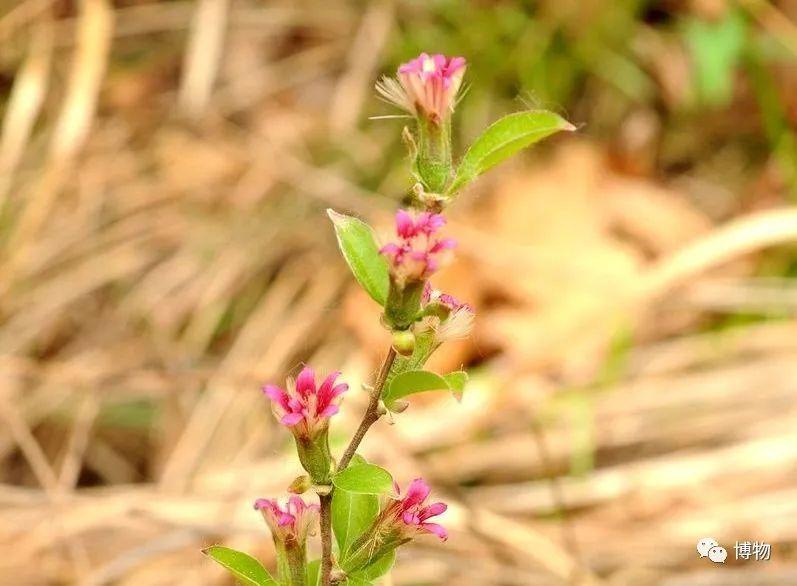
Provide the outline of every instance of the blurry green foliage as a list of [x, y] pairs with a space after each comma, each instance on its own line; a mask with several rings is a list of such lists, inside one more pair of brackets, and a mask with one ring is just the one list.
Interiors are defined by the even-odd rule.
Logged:
[[684, 35], [694, 62], [694, 86], [698, 101], [709, 106], [726, 106], [733, 98], [733, 83], [746, 41], [747, 28], [745, 19], [738, 10], [729, 10], [723, 19], [717, 22], [712, 22], [697, 18], [688, 19], [684, 31]]

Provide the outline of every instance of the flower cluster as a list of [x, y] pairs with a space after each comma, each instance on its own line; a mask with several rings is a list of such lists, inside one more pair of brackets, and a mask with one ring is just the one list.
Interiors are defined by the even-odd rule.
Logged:
[[[371, 228], [361, 220], [330, 210], [339, 247], [358, 282], [382, 308], [381, 323], [390, 331], [391, 345], [373, 386], [365, 386], [369, 400], [358, 426], [338, 458], [332, 456], [329, 439], [330, 419], [340, 411], [341, 397], [349, 388], [336, 370], [320, 380], [308, 365], [282, 387], [269, 383], [262, 388], [278, 421], [292, 432], [299, 461], [306, 472], [294, 480], [287, 489], [294, 494], [286, 502], [259, 498], [254, 505], [267, 522], [275, 542], [278, 576], [275, 580], [261, 567], [269, 582], [289, 586], [306, 586], [315, 567], [319, 585], [371, 583], [389, 570], [383, 562], [396, 548], [421, 535], [432, 535], [446, 541], [449, 532], [435, 519], [448, 509], [443, 502], [428, 503], [431, 488], [421, 477], [411, 481], [403, 498], [397, 485], [390, 497], [391, 474], [361, 457], [358, 449], [370, 428], [387, 412], [400, 413], [408, 404], [407, 397], [430, 388], [418, 380], [445, 380], [445, 387], [459, 397], [468, 376], [464, 372], [418, 377], [432, 354], [448, 340], [467, 335], [473, 323], [473, 307], [432, 287], [428, 280], [450, 259], [456, 241], [440, 235], [447, 219], [441, 214], [460, 188], [528, 142], [527, 123], [541, 129], [538, 139], [573, 127], [554, 113], [541, 111], [520, 113], [521, 125], [514, 116], [490, 127], [481, 140], [489, 143], [515, 141], [512, 147], [487, 154], [469, 151], [459, 169], [454, 168], [451, 144], [451, 119], [466, 68], [465, 58], [424, 53], [399, 67], [395, 78], [383, 78], [376, 86], [381, 96], [414, 116], [413, 129], [405, 128], [404, 136], [412, 154], [415, 183], [410, 189], [413, 211], [400, 209], [395, 216], [395, 239], [377, 250]], [[307, 559], [307, 540], [317, 519], [320, 523], [321, 557], [312, 566]], [[239, 576], [249, 556], [214, 555], [215, 547], [205, 551]], [[298, 495], [313, 489], [320, 504], [308, 504]], [[359, 495], [383, 494], [384, 500], [379, 508], [373, 498], [349, 498]], [[357, 524], [332, 522], [357, 518]], [[333, 533], [339, 545], [333, 555]]]
[[407, 283], [425, 281], [448, 260], [450, 250], [456, 246], [456, 242], [450, 238], [439, 238], [438, 231], [446, 222], [444, 215], [427, 212], [421, 212], [414, 215], [406, 210], [400, 210], [396, 213], [395, 222], [398, 241], [389, 243], [383, 246], [380, 251], [389, 261], [392, 279], [401, 287]]

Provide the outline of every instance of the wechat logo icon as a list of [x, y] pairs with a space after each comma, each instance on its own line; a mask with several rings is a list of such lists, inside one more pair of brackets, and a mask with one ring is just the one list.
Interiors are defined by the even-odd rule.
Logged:
[[697, 542], [696, 550], [701, 558], [708, 557], [711, 562], [718, 563], [724, 563], [727, 557], [727, 551], [722, 547], [718, 543], [715, 539], [708, 537], [704, 537]]

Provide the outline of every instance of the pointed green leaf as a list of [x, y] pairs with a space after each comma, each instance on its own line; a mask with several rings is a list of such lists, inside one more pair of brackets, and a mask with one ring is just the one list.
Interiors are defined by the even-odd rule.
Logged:
[[249, 586], [278, 586], [278, 583], [260, 563], [259, 561], [245, 553], [229, 548], [221, 546], [212, 546], [203, 550], [203, 553], [224, 567], [233, 574], [240, 583]]
[[350, 464], [350, 465], [367, 464], [368, 464], [368, 461], [361, 455], [357, 453], [355, 453], [352, 458]]
[[388, 409], [393, 409], [395, 402], [403, 397], [422, 392], [438, 390], [449, 390], [450, 386], [447, 380], [443, 377], [433, 372], [422, 370], [412, 370], [396, 375], [392, 380], [388, 388], [384, 393], [382, 397], [383, 401]]
[[378, 497], [373, 494], [362, 494], [354, 493], [338, 488], [333, 492], [332, 507], [332, 527], [341, 553], [340, 558], [344, 559], [350, 545], [355, 540], [367, 529], [368, 529], [379, 512], [379, 506]]
[[461, 401], [465, 385], [468, 380], [468, 374], [464, 371], [454, 371], [443, 376], [452, 392], [455, 398], [459, 401]]
[[378, 303], [384, 307], [387, 298], [389, 285], [388, 265], [384, 257], [380, 253], [373, 231], [369, 225], [356, 218], [335, 212], [329, 208], [327, 212], [334, 225], [339, 247], [354, 276], [367, 293]]
[[352, 493], [377, 495], [393, 492], [393, 479], [389, 472], [378, 466], [371, 464], [356, 464], [350, 466], [334, 475], [332, 481], [336, 488]]
[[475, 179], [489, 169], [523, 149], [557, 132], [565, 130], [572, 131], [575, 127], [555, 113], [543, 110], [535, 110], [510, 114], [500, 119], [487, 128], [471, 145], [463, 157], [458, 167], [453, 181], [447, 192], [452, 194]]
[[351, 574], [351, 577], [358, 577], [366, 580], [373, 581], [386, 574], [391, 570], [395, 562], [396, 556], [396, 550], [391, 551], [366, 567]]

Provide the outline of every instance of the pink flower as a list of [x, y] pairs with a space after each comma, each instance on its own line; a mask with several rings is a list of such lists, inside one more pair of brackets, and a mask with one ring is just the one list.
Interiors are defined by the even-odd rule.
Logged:
[[271, 400], [274, 411], [281, 423], [291, 428], [296, 437], [315, 438], [327, 428], [329, 418], [339, 411], [339, 397], [348, 390], [348, 385], [344, 383], [336, 385], [335, 382], [340, 373], [336, 371], [329, 374], [320, 386], [316, 387], [315, 374], [312, 368], [305, 366], [299, 374], [295, 382], [288, 381], [288, 391], [272, 384], [265, 385], [262, 390]]
[[473, 307], [469, 304], [465, 302], [462, 302], [452, 295], [433, 289], [430, 282], [427, 281], [424, 288], [422, 299], [424, 305], [433, 302], [440, 303], [452, 312], [463, 310], [473, 312]]
[[304, 544], [311, 527], [319, 516], [319, 505], [307, 505], [299, 496], [291, 496], [283, 507], [276, 499], [257, 499], [254, 504], [254, 508], [260, 511], [269, 527], [276, 542], [283, 544]]
[[[441, 514], [447, 510], [447, 505], [441, 502], [425, 505], [431, 489], [423, 479], [418, 478], [411, 482], [404, 497], [397, 500], [391, 500], [382, 510], [370, 528], [364, 532], [352, 545], [344, 561], [349, 569], [353, 571], [367, 566], [415, 537], [425, 534], [432, 534], [445, 541], [448, 536], [446, 529], [438, 523], [429, 522], [430, 519]], [[400, 494], [399, 486], [394, 485], [395, 493]]]
[[380, 249], [380, 253], [387, 257], [391, 266], [391, 273], [395, 280], [402, 285], [408, 282], [418, 282], [429, 278], [449, 257], [448, 252], [456, 246], [455, 240], [448, 238], [439, 238], [437, 232], [445, 223], [444, 215], [427, 212], [422, 212], [414, 215], [405, 210], [398, 210], [395, 220], [398, 242], [388, 243]]
[[432, 303], [440, 304], [446, 309], [441, 312], [435, 312], [439, 322], [434, 325], [435, 333], [435, 341], [437, 345], [449, 340], [467, 337], [472, 330], [475, 313], [473, 307], [469, 304], [461, 301], [451, 295], [432, 288], [431, 284], [427, 280], [422, 297], [422, 303], [425, 307]]
[[[417, 535], [430, 533], [435, 535], [442, 540], [446, 540], [448, 536], [446, 529], [437, 523], [427, 522], [431, 518], [439, 515], [447, 510], [447, 504], [440, 502], [433, 503], [428, 505], [424, 504], [431, 491], [427, 483], [420, 477], [411, 482], [403, 499], [392, 501], [384, 511], [384, 516], [387, 521], [398, 527], [404, 538], [411, 538]], [[395, 489], [399, 494], [399, 488], [396, 484]]]
[[430, 55], [422, 53], [416, 58], [398, 67], [398, 80], [384, 77], [377, 85], [377, 90], [386, 100], [416, 116], [424, 116], [436, 124], [440, 124], [454, 108], [457, 94], [460, 88], [466, 68], [466, 60], [462, 57], [448, 58], [441, 54]]

